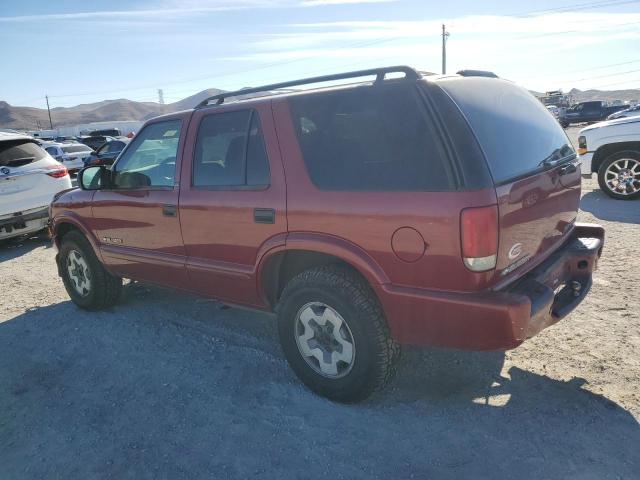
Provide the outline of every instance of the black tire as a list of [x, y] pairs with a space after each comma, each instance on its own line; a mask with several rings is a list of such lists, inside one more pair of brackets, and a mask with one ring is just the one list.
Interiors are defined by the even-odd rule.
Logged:
[[[392, 377], [395, 372], [395, 366], [400, 355], [400, 347], [391, 337], [383, 312], [374, 293], [366, 282], [355, 271], [338, 266], [324, 266], [300, 273], [286, 285], [277, 307], [278, 327], [281, 345], [288, 363], [303, 383], [313, 391], [334, 401], [349, 403], [361, 401], [386, 384]], [[312, 368], [299, 349], [296, 339], [298, 324], [298, 313], [311, 302], [318, 302], [329, 307], [339, 314], [347, 325], [354, 344], [354, 353], [350, 368], [341, 378], [327, 378]]]
[[[111, 307], [117, 302], [122, 290], [122, 279], [112, 275], [104, 268], [96, 256], [90, 243], [81, 233], [73, 231], [66, 234], [62, 239], [58, 261], [59, 271], [67, 292], [73, 302], [81, 308], [89, 310], [99, 310]], [[76, 284], [69, 271], [68, 265], [70, 254], [73, 262], [76, 258], [76, 254], [72, 252], [77, 252], [85, 262], [88, 268], [88, 273], [86, 277], [88, 284], [87, 293], [83, 295], [76, 288]]]
[[562, 128], [565, 129], [569, 127], [571, 125], [567, 122], [560, 122]]
[[[630, 159], [640, 163], [640, 151], [630, 151], [622, 151], [612, 154], [603, 161], [598, 170], [598, 182], [600, 187], [603, 192], [614, 199], [625, 200], [631, 200], [640, 198], [640, 190], [634, 193], [628, 194], [622, 194], [615, 191], [606, 183], [606, 173], [608, 168], [615, 162], [622, 159]], [[640, 177], [636, 177], [638, 180], [640, 183]], [[636, 183], [636, 188], [640, 185]]]

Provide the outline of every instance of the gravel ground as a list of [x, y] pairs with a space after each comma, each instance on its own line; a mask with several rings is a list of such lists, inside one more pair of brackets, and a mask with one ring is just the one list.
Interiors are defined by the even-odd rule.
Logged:
[[174, 478], [345, 478], [433, 478], [608, 479], [637, 479], [640, 471], [640, 345], [639, 296], [640, 202], [611, 201], [596, 188], [595, 182], [585, 182], [580, 219], [604, 224], [607, 230], [605, 250], [591, 295], [568, 318], [507, 354], [462, 352], [434, 349], [405, 349], [398, 374], [388, 389], [361, 405], [343, 406], [313, 395], [297, 382], [279, 351], [273, 317], [224, 307], [215, 302], [133, 283], [126, 286], [122, 303], [109, 311], [92, 314], [78, 310], [69, 300], [54, 268], [54, 253], [44, 238], [15, 241], [0, 246], [0, 272], [4, 297], [0, 306], [0, 479]]

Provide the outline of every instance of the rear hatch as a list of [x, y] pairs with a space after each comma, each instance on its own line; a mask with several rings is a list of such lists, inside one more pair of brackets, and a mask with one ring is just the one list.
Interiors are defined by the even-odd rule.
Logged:
[[581, 178], [575, 152], [561, 126], [542, 104], [526, 90], [508, 81], [500, 79], [475, 77], [471, 78], [445, 78], [437, 82], [456, 103], [472, 128], [485, 157], [496, 187], [499, 229], [497, 258], [494, 285], [502, 286], [541, 262], [560, 246], [573, 227], [579, 206]]
[[52, 158], [40, 147], [30, 139], [17, 139], [13, 140], [0, 142], [0, 217], [41, 207], [47, 207], [54, 194], [65, 187], [56, 180], [66, 175], [66, 169]]

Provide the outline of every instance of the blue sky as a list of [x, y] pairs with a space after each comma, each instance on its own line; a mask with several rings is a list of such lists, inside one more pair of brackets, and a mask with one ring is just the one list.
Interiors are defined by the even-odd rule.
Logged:
[[3, 73], [0, 77], [0, 99], [15, 105], [44, 106], [44, 94], [49, 94], [51, 106], [68, 106], [116, 98], [128, 98], [140, 101], [157, 101], [157, 89], [162, 87], [167, 104], [208, 88], [234, 89], [301, 77], [383, 65], [408, 64], [424, 70], [440, 72], [440, 24], [445, 22], [450, 33], [448, 44], [448, 72], [466, 68], [488, 69], [532, 89], [543, 91], [560, 88], [640, 88], [640, 1], [616, 0], [497, 1], [353, 0], [144, 0], [72, 1], [28, 0], [13, 2], [0, 2], [0, 39]]

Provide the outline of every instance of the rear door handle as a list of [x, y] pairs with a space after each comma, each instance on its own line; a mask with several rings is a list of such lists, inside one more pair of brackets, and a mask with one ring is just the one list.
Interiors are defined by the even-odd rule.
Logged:
[[254, 223], [271, 224], [275, 223], [275, 209], [255, 208], [254, 211]]
[[571, 163], [562, 167], [558, 170], [560, 176], [573, 173], [576, 172], [577, 168], [575, 164]]
[[165, 204], [162, 206], [162, 210], [163, 216], [172, 217], [176, 217], [177, 215], [177, 209], [176, 205], [170, 204]]

